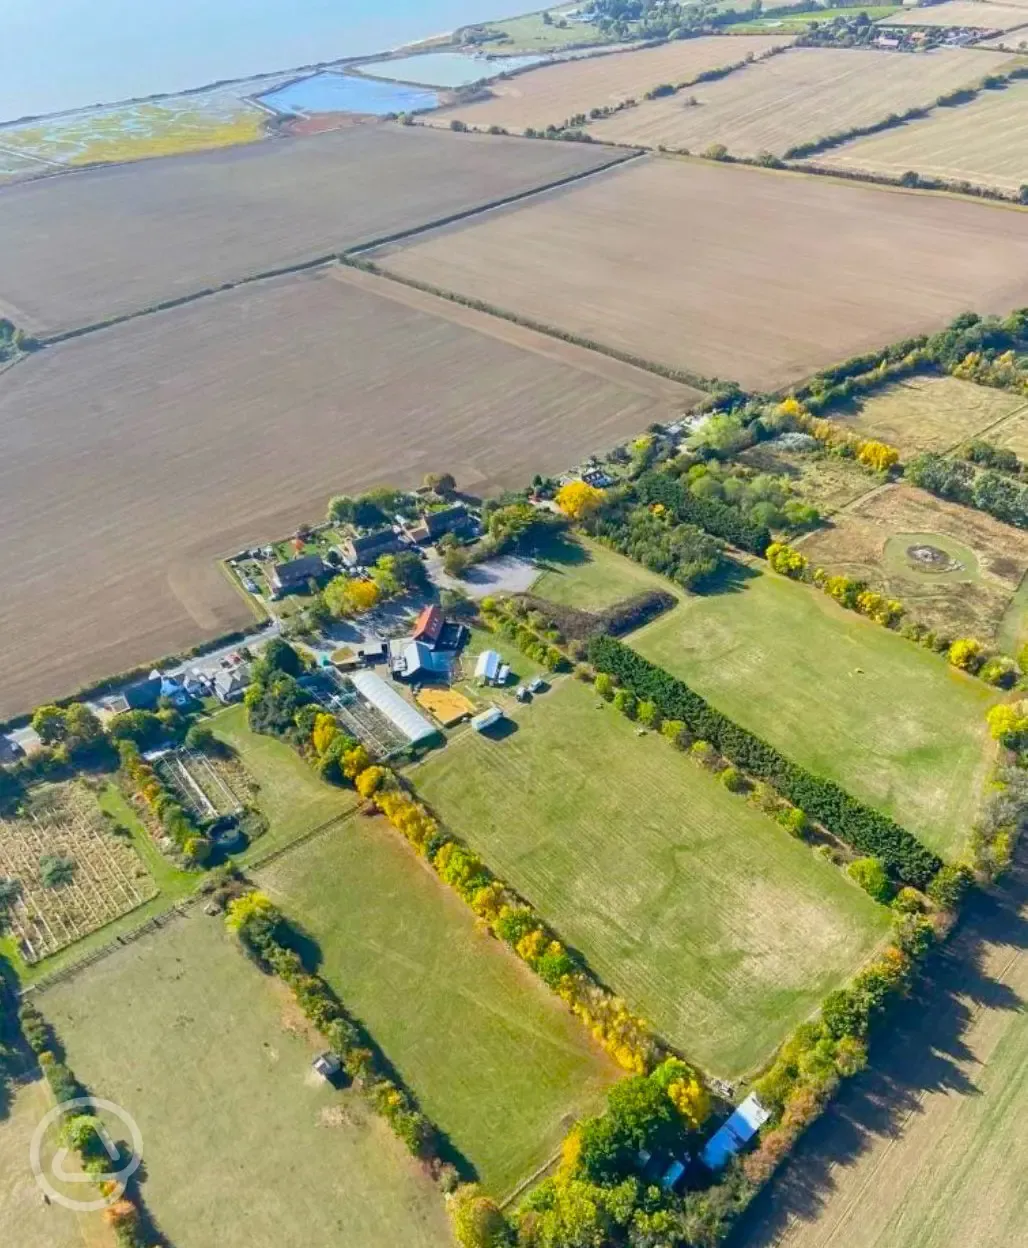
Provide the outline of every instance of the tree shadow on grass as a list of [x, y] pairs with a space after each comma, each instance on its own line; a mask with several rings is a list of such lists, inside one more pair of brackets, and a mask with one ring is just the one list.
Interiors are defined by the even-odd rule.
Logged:
[[698, 596], [709, 597], [744, 592], [749, 583], [761, 575], [758, 570], [729, 557], [712, 576], [705, 578], [701, 585], [696, 587], [692, 592]]
[[876, 1140], [902, 1138], [909, 1117], [922, 1111], [923, 1095], [943, 1091], [977, 1097], [976, 1060], [964, 1038], [979, 1009], [1016, 1011], [1025, 1007], [1025, 1001], [987, 970], [988, 955], [1008, 948], [1011, 952], [1028, 948], [1028, 853], [1022, 853], [1017, 867], [999, 890], [976, 897], [969, 905], [962, 926], [947, 948], [937, 954], [913, 996], [899, 1007], [886, 1034], [872, 1046], [869, 1069], [844, 1085], [831, 1109], [810, 1128], [774, 1181], [757, 1197], [728, 1240], [728, 1248], [771, 1248], [793, 1220], [815, 1222], [837, 1193], [833, 1169], [853, 1165]]
[[585, 546], [562, 533], [548, 535], [534, 547], [533, 554], [536, 562], [542, 570], [559, 573], [568, 568], [585, 565], [594, 561], [593, 555]]

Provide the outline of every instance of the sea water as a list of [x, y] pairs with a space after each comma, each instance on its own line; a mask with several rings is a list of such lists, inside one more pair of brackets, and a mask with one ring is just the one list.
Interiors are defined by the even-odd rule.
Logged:
[[527, 0], [95, 0], [93, 0], [28, 0], [22, 3], [5, 3], [0, 40], [0, 121], [191, 89], [214, 82], [383, 51], [470, 23], [509, 16], [533, 7]]
[[532, 55], [490, 58], [480, 55], [456, 52], [437, 52], [401, 57], [360, 67], [360, 73], [369, 77], [388, 79], [432, 87], [456, 89], [509, 72], [544, 63], [551, 58]]

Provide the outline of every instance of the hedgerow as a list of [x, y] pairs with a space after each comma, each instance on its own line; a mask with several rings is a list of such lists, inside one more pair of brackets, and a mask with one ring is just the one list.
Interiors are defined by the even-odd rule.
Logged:
[[878, 857], [894, 879], [924, 889], [942, 866], [943, 861], [892, 820], [852, 797], [834, 782], [816, 776], [788, 760], [779, 751], [723, 715], [681, 681], [611, 637], [599, 637], [590, 643], [589, 659], [598, 670], [612, 676], [638, 697], [655, 703], [663, 718], [682, 721], [696, 737], [712, 743], [720, 753], [742, 770], [771, 784], [782, 796], [862, 854]]

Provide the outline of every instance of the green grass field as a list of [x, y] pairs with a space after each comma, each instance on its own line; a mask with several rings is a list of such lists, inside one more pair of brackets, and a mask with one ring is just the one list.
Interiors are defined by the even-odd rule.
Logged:
[[539, 559], [546, 569], [532, 587], [533, 593], [557, 604], [590, 611], [602, 611], [625, 599], [653, 589], [679, 593], [673, 584], [639, 564], [616, 553], [595, 542], [583, 538], [556, 543]]
[[721, 711], [782, 750], [792, 760], [840, 783], [855, 796], [876, 805], [946, 856], [959, 852], [969, 832], [991, 754], [983, 715], [997, 696], [989, 687], [948, 667], [942, 659], [834, 604], [822, 594], [769, 573], [753, 571], [729, 592], [692, 598], [632, 637], [633, 648], [685, 681]]
[[466, 905], [446, 888], [384, 821], [357, 819], [290, 853], [259, 876], [260, 885], [321, 944], [323, 975], [362, 1020], [433, 1119], [476, 1168], [486, 1188], [497, 1195], [506, 1194], [557, 1149], [571, 1117], [596, 1108], [605, 1087], [619, 1074], [560, 1001], [493, 939], [480, 931]]
[[574, 5], [551, 8], [549, 12], [554, 20], [549, 25], [543, 21], [542, 10], [505, 20], [483, 23], [491, 33], [506, 35], [506, 40], [486, 43], [484, 47], [489, 51], [505, 55], [522, 53], [526, 54], [555, 52], [570, 45], [604, 42], [604, 37], [597, 26], [592, 23], [569, 21], [563, 28], [558, 25], [563, 9], [581, 7]]
[[[45, 992], [36, 1002], [64, 1040], [72, 1068], [94, 1094], [114, 1100], [136, 1118], [144, 1138], [145, 1200], [161, 1229], [178, 1248], [213, 1243], [222, 1248], [298, 1248], [331, 1243], [346, 1248], [437, 1248], [450, 1243], [440, 1194], [381, 1121], [352, 1092], [338, 1093], [312, 1074], [309, 1066], [318, 1046], [283, 991], [247, 960], [221, 922], [196, 909], [186, 918], [117, 952], [77, 977]], [[4, 1243], [27, 1243], [17, 1236]]]
[[290, 747], [276, 738], [251, 732], [247, 725], [245, 708], [239, 705], [220, 713], [209, 722], [215, 734], [234, 748], [244, 766], [259, 786], [257, 802], [269, 821], [269, 829], [239, 858], [244, 864], [260, 860], [272, 851], [290, 843], [306, 832], [355, 808], [357, 799], [353, 791], [335, 788], [324, 783], [310, 766]]
[[531, 901], [569, 943], [583, 953], [595, 971], [674, 1044], [712, 1073], [734, 1078], [754, 1068], [813, 1009], [824, 994], [854, 971], [885, 929], [887, 914], [838, 871], [653, 733], [644, 736], [579, 682], [569, 679], [518, 712], [517, 731], [500, 740], [470, 734], [411, 772], [416, 787], [449, 827], [480, 851], [492, 868]]
[[[841, 17], [849, 19], [864, 11], [873, 22], [888, 17], [900, 11], [901, 6], [891, 5], [854, 5], [849, 7], [820, 9], [809, 6], [792, 15], [762, 18], [749, 22], [736, 24], [730, 28], [733, 33], [801, 33], [813, 22], [826, 22]], [[732, 4], [732, 8], [743, 8], [741, 4]]]

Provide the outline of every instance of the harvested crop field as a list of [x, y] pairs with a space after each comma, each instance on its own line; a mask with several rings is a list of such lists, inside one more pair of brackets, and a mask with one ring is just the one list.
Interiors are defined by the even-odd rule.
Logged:
[[528, 127], [544, 129], [549, 125], [561, 125], [567, 118], [594, 108], [613, 107], [632, 97], [641, 101], [646, 93], [662, 84], [677, 85], [693, 81], [699, 73], [736, 64], [750, 55], [760, 57], [772, 48], [790, 45], [792, 37], [771, 35], [754, 37], [710, 36], [667, 43], [659, 46], [554, 63], [489, 85], [490, 98], [445, 109], [425, 118], [432, 125], [447, 125], [455, 117], [476, 128], [484, 129], [497, 124], [518, 133]]
[[355, 128], [319, 135], [86, 171], [3, 188], [0, 198], [0, 312], [34, 334], [51, 335], [134, 312], [260, 273], [294, 266], [608, 164], [617, 154], [578, 146], [479, 137], [388, 125]]
[[882, 26], [939, 27], [964, 27], [968, 28], [1005, 31], [1028, 24], [1028, 11], [1014, 0], [1010, 3], [983, 3], [978, 0], [947, 0], [942, 4], [916, 8], [887, 19]]
[[452, 1242], [438, 1188], [357, 1092], [336, 1090], [311, 1072], [311, 1060], [326, 1047], [301, 1016], [284, 988], [254, 967], [219, 918], [210, 918], [198, 907], [156, 934], [144, 937], [33, 999], [65, 1044], [70, 1066], [94, 1095], [115, 1101], [134, 1117], [142, 1131], [145, 1172], [142, 1194], [161, 1231], [180, 1248], [212, 1244], [225, 1248], [305, 1248], [336, 1243], [342, 1248], [442, 1248]]
[[1000, 421], [1028, 405], [1024, 396], [979, 385], [955, 377], [926, 375], [911, 377], [861, 401], [854, 415], [835, 412], [827, 413], [838, 425], [860, 436], [879, 439], [897, 447], [905, 459], [920, 451], [947, 451], [978, 435], [982, 436]]
[[259, 875], [259, 885], [319, 943], [321, 974], [368, 1029], [431, 1118], [476, 1169], [483, 1185], [499, 1199], [553, 1155], [565, 1132], [568, 1119], [596, 1110], [605, 1090], [621, 1073], [564, 1004], [500, 943], [478, 927], [474, 914], [418, 857], [384, 819], [356, 819], [292, 852]]
[[489, 302], [493, 305], [662, 364], [736, 380], [748, 388], [770, 389], [793, 382], [828, 364], [918, 332], [932, 332], [965, 308], [1004, 313], [1028, 301], [1028, 214], [1002, 207], [835, 182], [828, 179], [667, 158], [643, 157], [567, 190], [552, 193], [375, 253], [387, 270]]
[[[516, 326], [342, 267], [256, 284], [70, 341], [31, 356], [0, 377], [0, 511], [5, 589], [0, 615], [4, 672], [0, 715], [14, 714], [93, 679], [160, 656], [252, 620], [251, 609], [215, 564], [215, 558], [286, 533], [319, 515], [330, 493], [386, 483], [415, 486], [427, 471], [452, 470], [461, 486], [474, 492], [521, 486], [537, 472], [554, 472], [680, 411], [700, 397], [695, 391]], [[72, 608], [55, 609], [54, 585]]]
[[933, 177], [1015, 192], [1028, 178], [1028, 83], [1019, 80], [1000, 91], [986, 91], [970, 103], [958, 107], [937, 109], [930, 117], [876, 135], [868, 136], [816, 157], [819, 164], [846, 169], [866, 170], [897, 176], [909, 170]]
[[1000, 70], [1011, 62], [1005, 54], [956, 49], [935, 50], [914, 56], [853, 49], [800, 48], [751, 66], [718, 81], [698, 85], [685, 93], [697, 102], [691, 105], [680, 95], [646, 102], [591, 125], [588, 131], [601, 141], [649, 147], [661, 146], [700, 152], [716, 142], [724, 145], [732, 155], [751, 157], [766, 150], [782, 157], [790, 147], [854, 127], [873, 124], [893, 112], [933, 105], [939, 95], [980, 81], [983, 74]]
[[[798, 546], [813, 564], [866, 581], [905, 604], [911, 617], [950, 637], [971, 635], [989, 643], [997, 638], [1019, 586], [1028, 570], [1028, 535], [985, 514], [905, 485], [892, 485], [864, 496], [835, 517], [832, 526], [800, 539]], [[910, 546], [933, 545], [945, 549], [954, 565], [924, 570], [905, 553]]]
[[795, 762], [842, 785], [848, 792], [889, 814], [945, 858], [960, 853], [971, 827], [992, 749], [988, 741], [984, 716], [998, 694], [983, 683], [949, 668], [945, 660], [839, 606], [814, 589], [753, 568], [741, 575], [733, 592], [687, 597], [676, 609], [630, 637], [630, 645], [648, 659], [681, 678], [719, 710], [775, 746]]
[[735, 1078], [759, 1064], [830, 988], [849, 977], [882, 935], [887, 913], [806, 846], [655, 733], [639, 737], [636, 728], [579, 682], [567, 678], [532, 704], [510, 712], [517, 730], [498, 740], [470, 733], [414, 770], [411, 780], [448, 828], [463, 838], [588, 960], [593, 969], [670, 1042], [714, 1074]]

